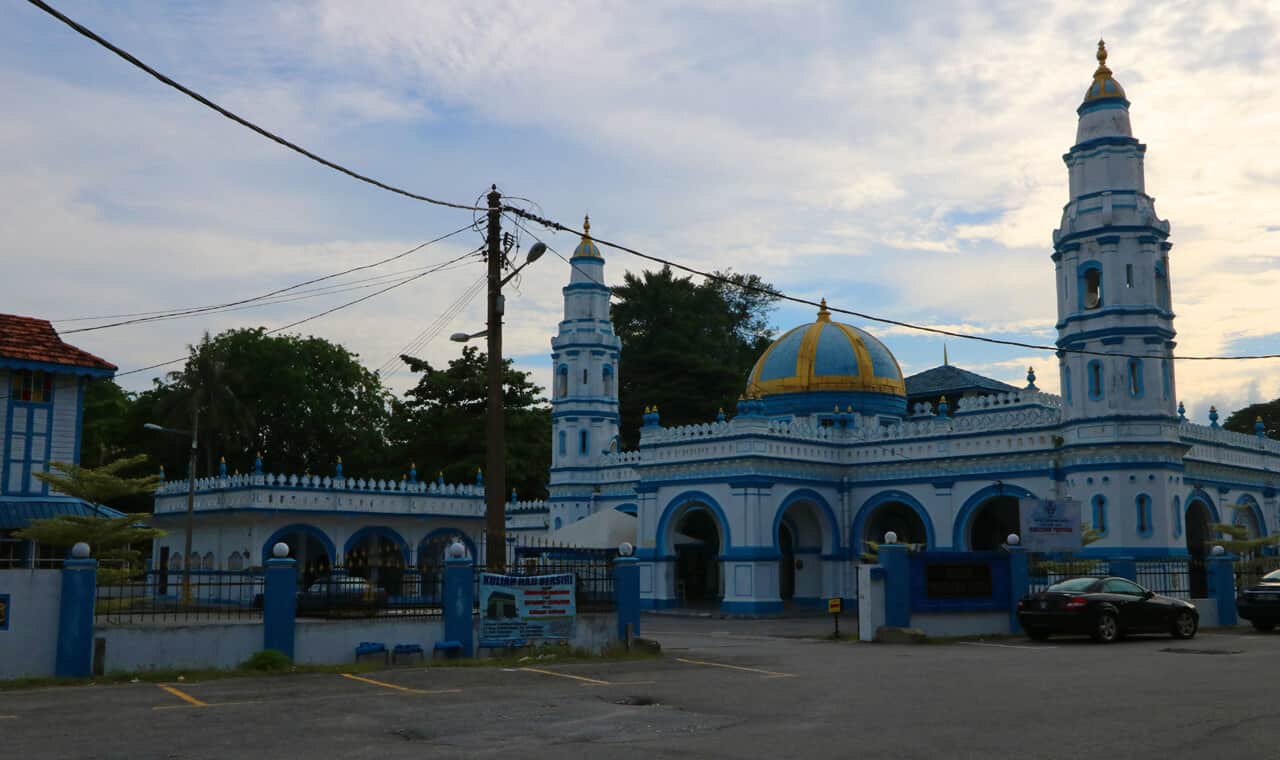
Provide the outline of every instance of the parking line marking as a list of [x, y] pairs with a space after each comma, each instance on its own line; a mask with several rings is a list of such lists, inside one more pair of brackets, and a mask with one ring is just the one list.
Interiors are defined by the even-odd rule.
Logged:
[[183, 691], [165, 684], [156, 684], [159, 688], [186, 702], [191, 706], [198, 707], [208, 707], [207, 703]]
[[761, 674], [771, 678], [790, 677], [796, 677], [795, 674], [785, 673], [729, 664], [682, 658], [676, 658], [677, 661], [689, 664], [724, 668]]
[[16, 715], [0, 715], [0, 720], [16, 719], [19, 717]]
[[612, 685], [610, 682], [567, 673], [528, 667], [522, 667], [521, 671], [536, 673], [551, 676], [575, 680], [592, 685]]
[[983, 642], [955, 642], [962, 645], [986, 647], [1009, 648], [1029, 650], [1054, 649], [1058, 647], [1054, 645], [1014, 645]]
[[433, 694], [458, 693], [462, 691], [461, 689], [422, 690], [398, 685], [369, 678], [348, 673], [342, 673], [341, 676], [345, 678], [385, 688], [407, 693], [428, 695]]
[[208, 707], [217, 707], [247, 705], [261, 704], [261, 700], [247, 700], [245, 701], [234, 701], [214, 703], [188, 704], [169, 705], [153, 706], [152, 710], [173, 710], [190, 709]]

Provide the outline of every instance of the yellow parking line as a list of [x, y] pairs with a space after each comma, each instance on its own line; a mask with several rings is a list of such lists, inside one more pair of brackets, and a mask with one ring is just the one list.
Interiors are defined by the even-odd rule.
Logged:
[[682, 658], [676, 658], [677, 662], [706, 666], [717, 667], [761, 674], [771, 678], [786, 677], [795, 677], [795, 674], [784, 673], [742, 666]]
[[528, 667], [522, 667], [520, 671], [531, 672], [556, 677], [570, 679], [586, 683], [592, 685], [612, 685], [610, 682], [567, 673]]
[[174, 710], [189, 709], [209, 707], [209, 708], [218, 707], [261, 704], [261, 700], [248, 700], [246, 701], [235, 701], [212, 703], [188, 704], [154, 706], [152, 710]]
[[15, 719], [17, 719], [18, 715], [0, 715], [0, 720]]
[[208, 704], [183, 691], [165, 684], [157, 684], [158, 687], [163, 690], [195, 707], [206, 707]]
[[462, 691], [461, 689], [424, 690], [411, 688], [385, 682], [348, 673], [342, 673], [341, 676], [345, 678], [402, 692], [417, 694], [431, 694], [458, 693]]

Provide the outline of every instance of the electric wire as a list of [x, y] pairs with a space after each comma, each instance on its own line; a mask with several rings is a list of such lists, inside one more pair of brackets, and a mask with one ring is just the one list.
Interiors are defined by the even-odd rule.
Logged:
[[[903, 321], [831, 305], [827, 303], [824, 307], [830, 312], [848, 315], [869, 321], [896, 326], [911, 330], [998, 345], [1065, 354], [1144, 359], [1166, 359], [1188, 361], [1240, 361], [1274, 359], [1280, 358], [1280, 353], [1243, 355], [1186, 355], [1138, 354], [1122, 352], [1107, 352], [1076, 348], [1062, 348], [1052, 345], [996, 338]], [[591, 238], [595, 243], [710, 280], [724, 283], [734, 287], [775, 297], [782, 300], [823, 309], [824, 303], [784, 293], [775, 289], [752, 285], [719, 274], [698, 269], [673, 260], [645, 253], [636, 249], [592, 235]], [[513, 206], [504, 206], [503, 210], [553, 230], [585, 236], [583, 231]], [[586, 276], [592, 277], [579, 267], [574, 267]]]
[[85, 26], [65, 15], [43, 0], [27, 0], [33, 5], [62, 22], [76, 32], [98, 44], [159, 81], [233, 121], [284, 147], [289, 149], [313, 161], [360, 181], [405, 197], [435, 205], [464, 210], [488, 210], [483, 208], [441, 200], [418, 194], [367, 176], [316, 154], [248, 120], [154, 69], [127, 51], [115, 45]]
[[473, 225], [469, 224], [454, 231], [417, 245], [403, 252], [372, 263], [349, 268], [338, 272], [314, 278], [250, 298], [220, 304], [167, 311], [157, 315], [133, 318], [103, 324], [63, 331], [63, 335], [93, 331], [127, 325], [213, 312], [266, 299], [307, 286], [356, 272], [373, 268], [405, 257], [422, 249], [472, 229]]
[[402, 356], [411, 355], [420, 350], [434, 340], [444, 328], [466, 308], [483, 289], [487, 281], [487, 275], [480, 277], [411, 341], [380, 365], [376, 373], [383, 378], [395, 375]]

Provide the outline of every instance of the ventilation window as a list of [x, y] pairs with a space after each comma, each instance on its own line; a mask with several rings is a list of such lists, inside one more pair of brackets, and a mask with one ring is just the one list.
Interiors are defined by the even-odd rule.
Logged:
[[1089, 309], [1095, 309], [1102, 305], [1102, 274], [1100, 269], [1094, 268], [1087, 270], [1084, 274], [1084, 308]]
[[1126, 264], [1126, 287], [1130, 288], [1134, 288], [1133, 269], [1133, 264]]

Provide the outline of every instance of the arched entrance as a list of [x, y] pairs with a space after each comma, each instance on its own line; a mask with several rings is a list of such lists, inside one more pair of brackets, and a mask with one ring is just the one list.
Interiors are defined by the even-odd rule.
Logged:
[[779, 597], [785, 603], [816, 604], [825, 595], [822, 558], [824, 554], [833, 555], [838, 552], [838, 543], [835, 539], [836, 525], [818, 496], [809, 491], [794, 495], [783, 502], [775, 519], [775, 540], [779, 555], [778, 585]]
[[721, 535], [716, 519], [708, 509], [698, 504], [686, 510], [675, 523], [674, 547], [675, 551], [675, 578], [677, 598], [688, 604], [707, 604], [716, 602], [723, 597], [723, 583], [720, 570]]
[[415, 594], [416, 589], [402, 589], [407, 548], [403, 538], [389, 528], [366, 528], [360, 530], [349, 539], [345, 548], [347, 575], [365, 578], [373, 585], [386, 590], [388, 596], [398, 597]]
[[910, 505], [899, 501], [890, 501], [875, 507], [865, 521], [859, 550], [864, 551], [868, 548], [867, 542], [881, 543], [886, 533], [892, 531], [898, 536], [899, 543], [928, 545], [928, 531], [924, 520]]
[[1189, 569], [1189, 585], [1192, 598], [1206, 598], [1208, 593], [1207, 570], [1205, 560], [1212, 537], [1212, 528], [1213, 516], [1208, 504], [1200, 498], [1192, 498], [1188, 503], [1185, 518], [1186, 547], [1190, 556]]
[[977, 506], [970, 520], [968, 541], [971, 551], [991, 551], [999, 549], [1006, 541], [1009, 534], [1020, 532], [1019, 498], [1008, 495], [999, 495], [988, 498]]
[[278, 543], [284, 542], [289, 548], [289, 557], [296, 561], [299, 587], [306, 588], [317, 579], [329, 575], [333, 562], [333, 545], [330, 539], [319, 529], [311, 525], [300, 524], [287, 526], [276, 531], [264, 544], [262, 553], [264, 567], [267, 560], [272, 557], [273, 547]]
[[794, 532], [786, 520], [779, 526], [778, 543], [781, 556], [779, 563], [779, 595], [782, 601], [787, 602], [791, 601], [795, 596], [796, 574], [796, 560]]
[[417, 548], [416, 566], [420, 575], [418, 594], [428, 601], [436, 601], [442, 598], [444, 570], [446, 559], [446, 552], [449, 546], [456, 541], [463, 543], [467, 548], [469, 556], [476, 557], [475, 549], [468, 537], [459, 530], [441, 529], [432, 532], [420, 541]]

